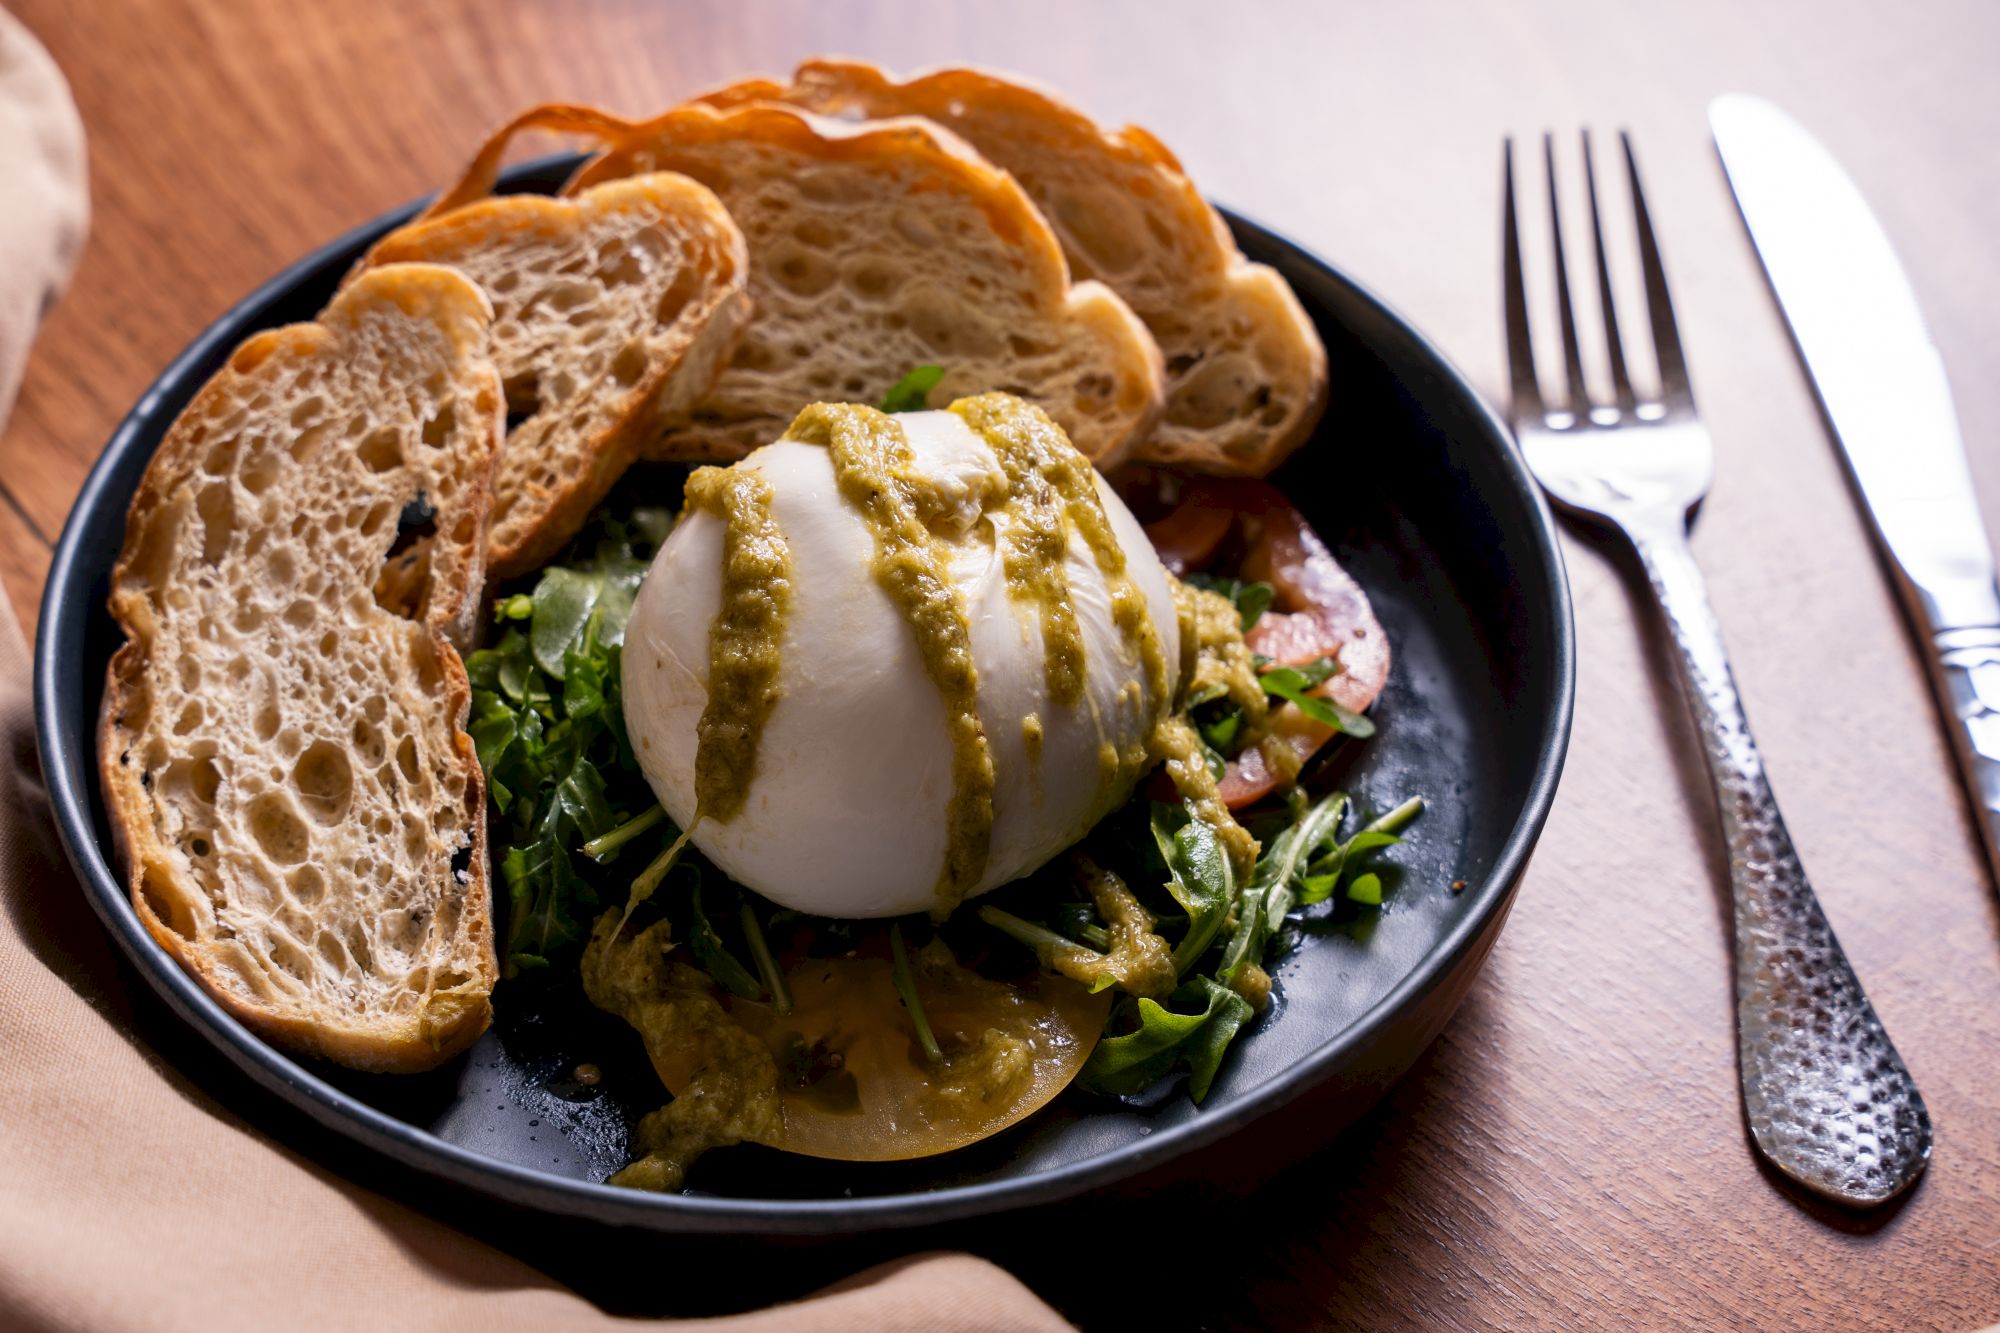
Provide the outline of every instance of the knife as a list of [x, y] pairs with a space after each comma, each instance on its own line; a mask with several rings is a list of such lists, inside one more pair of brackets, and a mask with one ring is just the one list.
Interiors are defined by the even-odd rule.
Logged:
[[1883, 229], [1853, 182], [1827, 150], [1782, 110], [1762, 98], [1732, 93], [1713, 100], [1708, 115], [1725, 171], [1751, 237], [1891, 566], [1918, 634], [1995, 879], [2000, 882], [2000, 596], [1991, 548], [1977, 505], [1943, 363], [1926, 329], [1912, 288]]

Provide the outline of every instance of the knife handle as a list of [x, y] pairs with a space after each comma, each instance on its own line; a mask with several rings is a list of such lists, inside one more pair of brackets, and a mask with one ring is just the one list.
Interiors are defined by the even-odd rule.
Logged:
[[1953, 744], [1974, 809], [1980, 835], [1996, 875], [2000, 875], [2000, 626], [1945, 629], [1932, 633], [1931, 669]]

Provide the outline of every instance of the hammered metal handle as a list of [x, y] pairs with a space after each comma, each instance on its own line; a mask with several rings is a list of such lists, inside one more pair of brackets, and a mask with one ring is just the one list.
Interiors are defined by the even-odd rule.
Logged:
[[1677, 647], [1683, 687], [1695, 717], [1721, 814], [1732, 885], [1739, 1067], [1745, 1114], [1758, 1150], [1783, 1173], [1817, 1193], [1853, 1207], [1882, 1203], [1906, 1189], [1925, 1169], [1931, 1146], [1931, 1126], [1925, 1102], [1869, 1001], [1821, 910], [1780, 814], [1733, 681], [1719, 629], [1681, 525], [1633, 537]]

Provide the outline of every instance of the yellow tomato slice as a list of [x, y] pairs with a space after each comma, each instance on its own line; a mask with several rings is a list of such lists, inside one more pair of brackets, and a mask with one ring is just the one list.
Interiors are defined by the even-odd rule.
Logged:
[[[921, 953], [912, 969], [915, 989], [944, 1058], [936, 1064], [926, 1058], [895, 988], [892, 963], [887, 957], [861, 955], [795, 959], [786, 970], [793, 1008], [781, 1017], [771, 1005], [717, 994], [733, 1021], [764, 1043], [778, 1064], [783, 1136], [768, 1145], [808, 1156], [856, 1161], [904, 1160], [946, 1152], [992, 1135], [1040, 1109], [1074, 1078], [1097, 1043], [1113, 999], [1058, 976], [1041, 975], [1020, 984], [993, 980], [955, 962], [942, 949]], [[693, 1080], [700, 1060], [693, 1051], [655, 1049], [655, 1067], [669, 1091], [679, 1097]]]

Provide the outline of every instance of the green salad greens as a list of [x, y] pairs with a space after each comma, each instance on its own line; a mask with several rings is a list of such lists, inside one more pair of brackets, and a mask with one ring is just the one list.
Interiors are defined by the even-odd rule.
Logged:
[[[1080, 850], [1121, 877], [1153, 913], [1161, 933], [1171, 941], [1179, 984], [1163, 1003], [1151, 997], [1120, 996], [1107, 1033], [1081, 1074], [1082, 1085], [1108, 1095], [1134, 1096], [1179, 1067], [1189, 1070], [1188, 1091], [1197, 1103], [1205, 1097], [1231, 1041], [1255, 1016], [1270, 984], [1262, 969], [1290, 944], [1286, 928], [1298, 910], [1332, 901], [1331, 911], [1358, 911], [1381, 906], [1381, 877], [1369, 868], [1375, 854], [1400, 842], [1396, 834], [1422, 811], [1415, 798], [1342, 836], [1353, 817], [1352, 801], [1337, 791], [1313, 800], [1296, 788], [1283, 804], [1252, 819], [1263, 845], [1251, 876], [1239, 885], [1214, 829], [1181, 804], [1153, 800], [1143, 791], [1088, 834]], [[1109, 934], [1089, 903], [1077, 900], [1059, 863], [988, 897], [982, 915], [1031, 946], [1072, 942], [1103, 949]]]
[[500, 598], [494, 607], [499, 636], [466, 662], [473, 690], [469, 728], [497, 815], [491, 827], [504, 903], [501, 952], [508, 973], [541, 966], [586, 938], [595, 910], [620, 900], [583, 849], [612, 833], [630, 817], [657, 809], [624, 729], [620, 659], [625, 624], [648, 562], [672, 523], [665, 510], [644, 509], [597, 520], [566, 556], [540, 573], [531, 590]]
[[942, 380], [944, 373], [942, 365], [921, 365], [913, 369], [888, 390], [878, 408], [887, 414], [925, 410], [928, 405], [928, 395]]
[[[668, 508], [634, 508], [602, 512], [562, 556], [535, 575], [528, 587], [495, 600], [495, 639], [466, 662], [472, 686], [470, 730], [498, 818], [491, 826], [502, 889], [501, 953], [507, 975], [543, 968], [580, 950], [598, 913], [610, 907], [635, 907], [664, 887], [661, 903], [686, 925], [685, 941], [697, 966], [719, 985], [741, 997], [772, 1001], [781, 1013], [790, 1008], [784, 981], [762, 932], [771, 906], [733, 885], [685, 843], [647, 784], [625, 730], [623, 714], [621, 657], [624, 633], [639, 584], [674, 520]], [[624, 855], [634, 849], [647, 853], [645, 861]]]
[[[790, 1000], [765, 932], [811, 930], [823, 944], [851, 941], [876, 923], [834, 922], [780, 909], [730, 881], [692, 849], [656, 801], [627, 738], [622, 711], [621, 651], [627, 619], [648, 564], [673, 523], [666, 508], [613, 508], [601, 513], [558, 560], [496, 600], [490, 644], [470, 657], [472, 735], [492, 800], [506, 972], [543, 969], [578, 952], [601, 911], [664, 905], [697, 966], [728, 992], [789, 1010]], [[1385, 885], [1373, 862], [1423, 808], [1415, 798], [1373, 819], [1362, 819], [1343, 792], [1309, 796], [1303, 787], [1243, 819], [1262, 846], [1252, 872], [1240, 883], [1218, 831], [1183, 802], [1158, 800], [1145, 786], [1087, 836], [1079, 850], [1120, 879], [1147, 909], [1170, 948], [1175, 986], [1164, 1000], [1123, 994], [1080, 1082], [1106, 1096], [1136, 1096], [1183, 1068], [1195, 1102], [1207, 1095], [1230, 1045], [1269, 998], [1267, 963], [1289, 946], [1290, 924], [1303, 909], [1359, 913], [1380, 908]], [[898, 987], [925, 1049], [936, 1046], [910, 980], [905, 932], [921, 942], [941, 928], [962, 953], [1029, 967], [1052, 946], [1109, 951], [1113, 934], [1063, 857], [1035, 874], [982, 899], [982, 911], [960, 914], [942, 928], [916, 917], [888, 927]], [[1351, 736], [1368, 736], [1373, 725], [1306, 692], [1338, 668], [1322, 663], [1263, 670], [1266, 691]], [[1192, 702], [1191, 712], [1217, 768], [1246, 741], [1241, 713], [1214, 696]], [[1270, 584], [1194, 576], [1235, 603], [1246, 631], [1272, 606]], [[891, 391], [885, 410], [919, 408], [938, 376], [925, 366]]]

